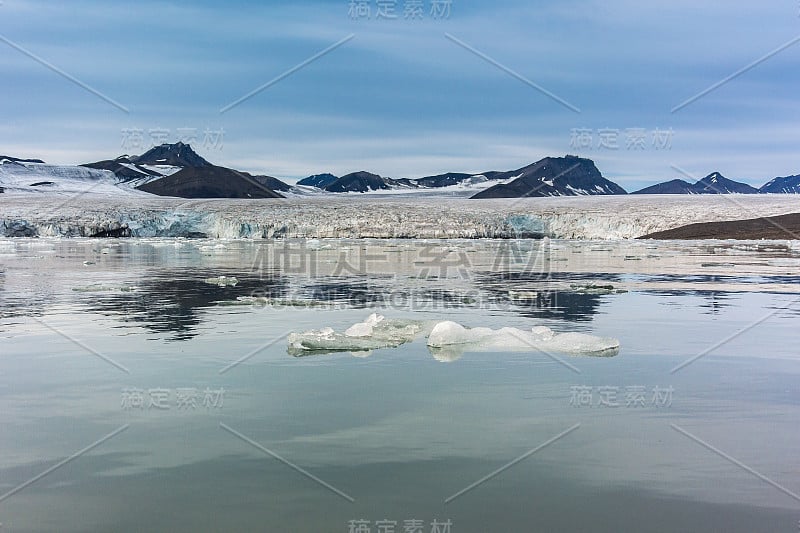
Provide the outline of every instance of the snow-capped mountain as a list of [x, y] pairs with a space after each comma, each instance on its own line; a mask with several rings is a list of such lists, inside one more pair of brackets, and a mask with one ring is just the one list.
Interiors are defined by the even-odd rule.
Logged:
[[759, 190], [760, 193], [775, 193], [800, 194], [800, 175], [792, 175], [794, 176], [779, 177], [775, 178], [764, 185]]
[[714, 172], [693, 184], [684, 180], [676, 179], [647, 187], [638, 191], [633, 192], [632, 194], [757, 194], [759, 190], [747, 184], [728, 179], [723, 176], [718, 172]]
[[713, 172], [696, 183], [696, 188], [697, 194], [754, 194], [759, 190], [747, 184], [728, 179], [723, 176], [718, 172]]
[[323, 188], [329, 192], [364, 192], [405, 188], [415, 188], [418, 186], [409, 179], [397, 179], [387, 178], [364, 171], [359, 171], [348, 174], [337, 179]]
[[499, 183], [471, 197], [476, 199], [491, 198], [517, 198], [526, 197], [627, 194], [625, 190], [615, 183], [603, 177], [593, 161], [575, 156], [548, 157], [525, 167], [512, 171], [499, 173], [495, 172], [482, 174], [489, 180], [507, 180], [507, 183]]
[[120, 182], [126, 184], [131, 187], [137, 187], [169, 175], [181, 170], [181, 167], [166, 165], [139, 165], [132, 162], [129, 156], [121, 156], [116, 159], [96, 162], [80, 165], [84, 167], [110, 171], [117, 177]]
[[446, 187], [460, 184], [477, 177], [470, 174], [450, 172], [448, 173], [424, 177], [413, 180], [421, 187], [435, 188]]
[[7, 162], [26, 163], [37, 163], [44, 164], [44, 161], [39, 159], [23, 159], [4, 155], [0, 155], [0, 164]]
[[179, 143], [164, 144], [152, 148], [140, 156], [123, 155], [116, 159], [90, 163], [83, 166], [112, 171], [120, 182], [136, 189], [161, 196], [171, 196], [187, 198], [278, 198], [283, 197], [277, 191], [288, 191], [292, 188], [287, 184], [271, 176], [254, 176], [248, 173], [212, 164], [196, 153], [189, 144]]
[[[179, 143], [156, 146], [138, 156], [124, 155], [117, 158], [77, 166], [45, 164], [42, 160], [0, 156], [0, 193], [76, 193], [99, 192], [106, 194], [148, 194], [188, 198], [281, 198], [283, 193], [296, 196], [313, 196], [334, 193], [353, 192], [389, 195], [501, 198], [627, 194], [623, 188], [602, 176], [592, 160], [575, 156], [547, 157], [533, 164], [512, 171], [489, 171], [477, 173], [450, 172], [418, 178], [389, 178], [362, 170], [339, 177], [329, 173], [312, 175], [299, 181], [293, 186], [269, 175], [256, 175], [212, 164], [196, 153], [189, 144]], [[717, 171], [694, 184], [678, 179], [647, 187], [632, 194], [709, 194], [800, 193], [800, 175], [775, 178], [758, 190], [746, 184], [727, 179]]]
[[163, 144], [152, 148], [140, 156], [134, 156], [130, 158], [133, 163], [141, 165], [164, 165], [180, 167], [184, 168], [189, 167], [202, 167], [211, 166], [213, 165], [196, 153], [189, 144], [185, 144], [181, 142], [171, 144]]
[[560, 158], [546, 158], [534, 164], [512, 171], [489, 171], [475, 174], [452, 172], [412, 179], [407, 178], [393, 179], [364, 171], [356, 172], [337, 178], [331, 174], [317, 174], [298, 181], [297, 186], [308, 186], [329, 192], [389, 192], [423, 194], [427, 191], [431, 194], [466, 194], [478, 198], [519, 197], [524, 196], [564, 196], [606, 194], [625, 194], [625, 190], [602, 176], [592, 161], [572, 156]]
[[118, 178], [110, 171], [79, 166], [61, 165], [52, 165], [44, 163], [37, 159], [30, 160], [8, 157], [3, 157], [0, 161], [0, 192], [11, 193], [18, 193], [73, 195], [86, 193], [121, 194], [144, 194], [127, 187], [120, 187]]
[[134, 187], [138, 187], [173, 174], [185, 168], [211, 166], [211, 164], [193, 151], [190, 145], [179, 142], [174, 144], [164, 144], [152, 148], [140, 156], [123, 155], [113, 160], [106, 160], [81, 165], [86, 167], [111, 171], [122, 182]]

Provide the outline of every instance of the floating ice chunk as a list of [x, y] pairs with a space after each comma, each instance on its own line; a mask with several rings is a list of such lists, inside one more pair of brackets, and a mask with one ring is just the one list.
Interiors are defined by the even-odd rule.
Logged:
[[548, 327], [538, 326], [528, 331], [507, 327], [496, 330], [484, 327], [468, 328], [454, 322], [447, 321], [436, 324], [428, 338], [428, 346], [434, 348], [466, 346], [475, 350], [499, 349], [544, 351], [579, 354], [594, 354], [615, 355], [615, 351], [619, 349], [618, 339], [598, 337], [581, 333], [569, 333], [557, 334]]
[[411, 341], [423, 334], [429, 329], [425, 322], [420, 321], [396, 319], [390, 320], [386, 319], [382, 315], [372, 314], [363, 322], [355, 324], [342, 333], [336, 332], [330, 327], [317, 330], [312, 330], [300, 333], [291, 333], [288, 337], [289, 346], [288, 350], [291, 355], [299, 356], [311, 353], [347, 351], [352, 352], [361, 352], [383, 348], [396, 347]]
[[232, 277], [224, 276], [213, 277], [205, 279], [204, 282], [208, 284], [214, 285], [218, 285], [219, 287], [234, 286], [238, 284], [238, 278], [231, 276]]
[[376, 313], [372, 313], [364, 322], [355, 324], [349, 328], [344, 332], [345, 336], [352, 337], [370, 337], [373, 333], [374, 326], [383, 321], [385, 317]]
[[509, 290], [508, 293], [510, 300], [523, 301], [536, 300], [539, 296], [539, 292], [535, 291], [527, 291], [513, 290]]
[[364, 352], [382, 348], [393, 348], [423, 336], [427, 337], [427, 344], [432, 356], [441, 362], [451, 362], [460, 358], [464, 351], [495, 350], [520, 350], [608, 356], [616, 355], [619, 348], [619, 341], [615, 339], [598, 337], [581, 333], [568, 333], [558, 334], [548, 327], [536, 326], [528, 330], [507, 327], [496, 330], [485, 327], [467, 328], [453, 321], [436, 322], [394, 319], [388, 319], [378, 314], [372, 314], [365, 321], [352, 325], [343, 334], [330, 327], [298, 333], [291, 333], [288, 337], [288, 354], [296, 356], [335, 352], [351, 352], [356, 356], [368, 357]]

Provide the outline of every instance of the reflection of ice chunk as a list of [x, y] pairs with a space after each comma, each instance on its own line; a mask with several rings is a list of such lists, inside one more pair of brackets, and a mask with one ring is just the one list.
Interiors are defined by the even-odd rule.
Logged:
[[336, 332], [331, 327], [299, 333], [291, 333], [288, 338], [289, 346], [289, 353], [296, 356], [307, 355], [312, 352], [334, 352], [338, 351], [361, 352], [382, 348], [396, 347], [412, 340], [425, 332], [425, 323], [421, 321], [392, 319], [388, 320], [377, 314], [372, 314], [363, 322], [355, 324], [342, 333]]
[[99, 285], [92, 285], [80, 287], [73, 287], [72, 290], [76, 292], [82, 292], [86, 293], [97, 292], [133, 292], [137, 290], [137, 287], [125, 285], [126, 286], [106, 286], [97, 284]]
[[557, 334], [547, 327], [537, 326], [528, 331], [508, 327], [495, 330], [486, 327], [468, 328], [451, 321], [437, 323], [428, 337], [428, 346], [434, 348], [442, 348], [462, 346], [477, 350], [485, 349], [532, 350], [579, 354], [596, 354], [613, 355], [620, 348], [618, 339], [598, 337], [580, 333], [569, 333]]
[[571, 284], [570, 287], [574, 292], [586, 294], [596, 294], [600, 295], [611, 294], [619, 294], [626, 293], [628, 290], [618, 288], [610, 284], [602, 284], [589, 283], [585, 284]]
[[440, 362], [449, 363], [459, 360], [463, 355], [463, 349], [460, 347], [453, 347], [451, 346], [439, 348], [429, 346], [429, 350], [434, 359]]

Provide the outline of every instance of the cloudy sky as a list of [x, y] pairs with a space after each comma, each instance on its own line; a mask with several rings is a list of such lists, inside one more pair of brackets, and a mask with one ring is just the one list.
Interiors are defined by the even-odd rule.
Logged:
[[706, 2], [609, 0], [522, 1], [402, 0], [270, 2], [218, 1], [73, 1], [3, 0], [0, 4], [0, 153], [72, 164], [143, 152], [154, 143], [190, 140], [200, 154], [215, 163], [290, 179], [327, 171], [340, 174], [363, 169], [392, 177], [414, 177], [446, 171], [506, 170], [520, 167], [548, 155], [577, 154], [593, 158], [604, 175], [630, 190], [685, 174], [699, 178], [716, 170], [731, 178], [758, 185], [773, 177], [800, 173], [800, 1], [792, 0]]

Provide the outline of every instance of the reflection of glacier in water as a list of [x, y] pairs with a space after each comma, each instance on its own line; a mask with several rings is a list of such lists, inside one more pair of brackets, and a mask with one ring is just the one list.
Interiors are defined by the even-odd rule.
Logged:
[[[718, 314], [737, 293], [753, 291], [782, 293], [797, 291], [799, 277], [785, 273], [798, 254], [790, 247], [766, 247], [762, 244], [654, 243], [630, 242], [607, 244], [560, 241], [353, 241], [343, 240], [282, 242], [158, 240], [13, 240], [0, 241], [5, 267], [0, 273], [0, 317], [43, 315], [66, 299], [77, 302], [86, 310], [116, 319], [122, 327], [143, 327], [176, 340], [193, 338], [212, 307], [227, 306], [264, 310], [296, 307], [318, 310], [379, 309], [441, 317], [456, 312], [535, 319], [541, 321], [585, 323], [584, 332], [601, 309], [630, 291], [678, 298], [693, 295], [707, 299], [706, 311]], [[206, 279], [223, 276], [237, 283], [208, 284]]]

